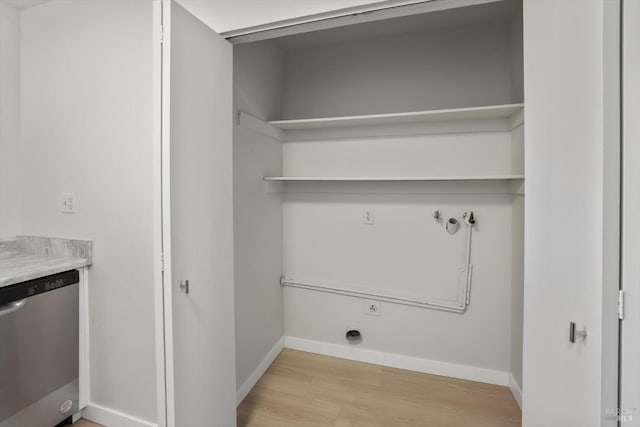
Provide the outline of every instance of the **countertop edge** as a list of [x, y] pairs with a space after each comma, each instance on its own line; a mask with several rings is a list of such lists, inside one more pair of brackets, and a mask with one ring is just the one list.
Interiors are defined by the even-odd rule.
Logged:
[[33, 236], [16, 236], [16, 240], [0, 242], [0, 288], [66, 271], [92, 266], [93, 242], [89, 240], [80, 240]]
[[89, 266], [88, 260], [80, 258], [73, 259], [70, 259], [60, 263], [60, 264], [31, 271], [21, 274], [14, 275], [4, 280], [0, 280], [0, 288], [10, 286], [19, 283], [55, 274], [71, 270], [83, 268]]

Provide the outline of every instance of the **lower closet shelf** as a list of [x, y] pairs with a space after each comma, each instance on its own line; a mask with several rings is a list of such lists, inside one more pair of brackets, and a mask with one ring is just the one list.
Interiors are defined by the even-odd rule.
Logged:
[[296, 177], [290, 176], [270, 176], [264, 177], [264, 181], [271, 182], [404, 182], [457, 181], [500, 181], [523, 180], [525, 175], [519, 174], [513, 175], [497, 175], [475, 176], [450, 176], [428, 177], [306, 177], [300, 176]]

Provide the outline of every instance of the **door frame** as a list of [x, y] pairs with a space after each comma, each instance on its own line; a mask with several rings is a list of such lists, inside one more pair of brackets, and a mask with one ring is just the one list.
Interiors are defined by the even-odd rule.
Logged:
[[[153, 201], [154, 299], [156, 360], [157, 416], [157, 427], [174, 427], [175, 409], [174, 405], [173, 360], [171, 269], [170, 148], [170, 58], [171, 46], [168, 42], [171, 29], [171, 0], [153, 0]], [[605, 231], [615, 232], [615, 238], [604, 242], [606, 246], [603, 277], [603, 316], [602, 369], [606, 384], [601, 385], [602, 408], [612, 408], [614, 381], [616, 390], [615, 397], [620, 405], [621, 378], [618, 379], [618, 356], [621, 343], [618, 339], [618, 323], [610, 320], [617, 309], [618, 288], [611, 282], [620, 283], [616, 278], [625, 273], [618, 266], [619, 249], [615, 246], [620, 244], [620, 217], [625, 215], [624, 207], [605, 212]], [[357, 17], [340, 15], [337, 11], [222, 33], [222, 36], [237, 44], [279, 36], [285, 31], [297, 34], [311, 31], [317, 25], [328, 27], [353, 24]], [[390, 13], [410, 14], [402, 10], [427, 8], [435, 7], [431, 0], [390, 0], [359, 7], [359, 12], [382, 12], [375, 18], [384, 19]], [[616, 148], [615, 142], [607, 145], [609, 150], [604, 192], [608, 202], [620, 201], [620, 186], [625, 177], [624, 173], [615, 167]], [[604, 136], [614, 137], [616, 130], [620, 135], [620, 115], [618, 109], [608, 118]], [[603, 89], [610, 89], [620, 84], [621, 68], [609, 69]], [[607, 14], [610, 18], [617, 13], [622, 18], [618, 3], [629, 3], [629, 0], [621, 0], [608, 3]], [[612, 28], [607, 33], [606, 46], [619, 41], [623, 30]], [[619, 91], [616, 100], [611, 97], [605, 97], [606, 106], [620, 105], [621, 100]], [[491, 2], [497, 0], [461, 0], [462, 4]], [[615, 343], [615, 356], [611, 346]], [[618, 151], [621, 144], [618, 139]]]
[[[640, 209], [640, 198], [638, 197], [637, 182], [639, 176], [637, 166], [640, 162], [640, 151], [637, 147], [640, 136], [640, 128], [635, 119], [640, 112], [640, 55], [637, 51], [640, 46], [637, 37], [640, 33], [640, 23], [635, 19], [640, 13], [640, 3], [634, 0], [621, 0], [623, 9], [622, 18], [622, 97], [621, 101], [622, 111], [622, 149], [623, 153], [622, 178], [622, 258], [621, 269], [622, 289], [625, 295], [620, 335], [620, 399], [617, 408], [621, 425], [640, 426], [640, 367], [637, 362], [640, 352], [640, 341], [634, 336], [640, 326], [640, 272], [636, 260], [640, 257], [640, 228], [637, 224], [637, 213]], [[637, 363], [624, 363], [627, 361], [634, 361]]]
[[621, 56], [622, 0], [607, 1], [603, 0], [603, 83], [602, 88], [603, 112], [603, 231], [602, 241], [603, 247], [601, 353], [601, 426], [618, 426], [617, 419], [611, 416], [611, 409], [619, 407], [620, 393], [619, 365], [620, 351], [620, 323], [618, 311], [618, 300], [621, 284], [621, 249], [622, 179], [621, 98]]
[[[170, 94], [169, 89], [170, 67], [170, 45], [164, 43], [165, 34], [170, 30], [170, 7], [170, 0], [153, 0], [153, 68], [152, 72], [153, 96], [153, 221], [154, 273], [154, 305], [156, 360], [156, 381], [157, 423], [158, 427], [167, 427], [170, 416], [174, 415], [173, 398], [173, 367], [172, 352], [167, 350], [172, 348], [172, 338], [167, 323], [171, 324], [171, 289], [170, 234], [169, 177]], [[169, 279], [165, 288], [165, 276]]]
[[[153, 162], [154, 248], [155, 252], [154, 263], [155, 270], [154, 279], [155, 312], [157, 407], [157, 427], [181, 427], [176, 417], [175, 368], [174, 340], [175, 336], [174, 325], [174, 294], [172, 242], [172, 234], [173, 222], [171, 197], [172, 169], [171, 113], [172, 49], [172, 14], [176, 6], [182, 9], [176, 0], [153, 0], [153, 31], [154, 35], [153, 62], [153, 98], [154, 132]], [[235, 396], [236, 389], [228, 391]]]
[[[152, 73], [153, 95], [153, 219], [154, 277], [154, 308], [156, 359], [157, 427], [175, 427], [175, 413], [173, 339], [171, 247], [170, 162], [170, 117], [171, 45], [170, 41], [172, 0], [153, 0], [153, 68]], [[220, 35], [235, 43], [247, 42], [266, 38], [283, 36], [283, 30], [291, 34], [304, 33], [318, 28], [328, 28], [373, 20], [437, 10], [443, 7], [430, 0], [386, 0], [357, 7], [319, 14], [304, 16], [294, 19], [224, 33]], [[460, 6], [495, 2], [499, 0], [457, 0]], [[364, 13], [379, 12], [374, 18]], [[352, 9], [357, 9], [358, 16], [354, 16]]]

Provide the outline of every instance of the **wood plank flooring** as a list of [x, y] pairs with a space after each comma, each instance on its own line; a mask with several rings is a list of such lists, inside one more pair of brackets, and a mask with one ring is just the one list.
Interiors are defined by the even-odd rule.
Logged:
[[456, 427], [521, 427], [521, 413], [509, 389], [504, 387], [419, 373], [285, 349], [279, 356], [238, 408], [238, 427]]
[[98, 424], [82, 419], [73, 424], [73, 427], [105, 427]]
[[[419, 373], [285, 349], [279, 356], [238, 408], [238, 427], [468, 427], [521, 427], [521, 413], [509, 389], [504, 387]], [[73, 427], [103, 427], [85, 420], [79, 420]]]

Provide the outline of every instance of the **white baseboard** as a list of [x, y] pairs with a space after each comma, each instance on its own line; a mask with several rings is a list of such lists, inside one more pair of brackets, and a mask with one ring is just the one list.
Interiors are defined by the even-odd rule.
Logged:
[[508, 372], [470, 366], [383, 352], [344, 345], [322, 342], [287, 336], [284, 344], [286, 348], [310, 352], [335, 357], [385, 366], [425, 373], [505, 386], [509, 386], [509, 376]]
[[238, 388], [236, 395], [236, 404], [239, 405], [260, 379], [265, 372], [277, 357], [284, 347], [285, 337], [281, 337], [267, 354], [263, 360], [242, 385]]
[[157, 424], [130, 415], [125, 413], [90, 402], [84, 409], [82, 412], [84, 418], [90, 421], [109, 427], [157, 427]]
[[509, 375], [509, 387], [520, 409], [522, 409], [522, 391], [520, 387], [511, 373]]

